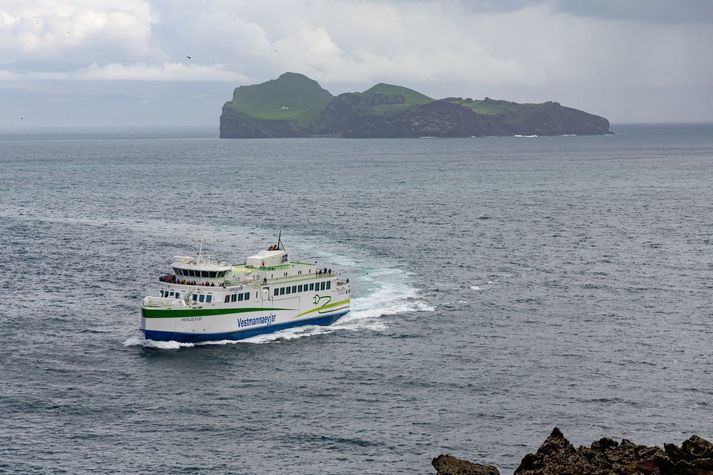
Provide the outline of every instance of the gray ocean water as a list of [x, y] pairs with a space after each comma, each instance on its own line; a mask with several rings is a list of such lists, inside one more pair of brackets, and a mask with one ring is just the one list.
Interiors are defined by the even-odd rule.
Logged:
[[[214, 128], [0, 130], [0, 247], [3, 300], [0, 311], [0, 471], [23, 473], [432, 473], [430, 458], [444, 452], [495, 465], [507, 474], [557, 426], [577, 445], [606, 436], [650, 444], [680, 442], [694, 433], [713, 440], [713, 126], [615, 126], [616, 135], [585, 137], [371, 140], [324, 139], [218, 140]], [[353, 284], [352, 313], [333, 327], [299, 329], [235, 344], [153, 348], [143, 344], [138, 331], [140, 299], [154, 290], [175, 256], [193, 253], [195, 240], [205, 235], [211, 255], [236, 261], [274, 242], [279, 230], [292, 258], [314, 258], [350, 277]]]

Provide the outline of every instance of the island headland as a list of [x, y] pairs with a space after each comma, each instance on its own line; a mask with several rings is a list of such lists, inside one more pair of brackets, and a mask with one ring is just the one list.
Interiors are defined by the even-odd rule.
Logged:
[[260, 84], [237, 87], [234, 91], [232, 100], [224, 104], [220, 118], [220, 138], [272, 138], [321, 136], [355, 138], [462, 137], [533, 135], [597, 135], [610, 133], [608, 119], [552, 102], [538, 104], [518, 103], [502, 100], [453, 97], [434, 99], [406, 87], [379, 83], [363, 92], [345, 93], [334, 96], [315, 81], [301, 74], [288, 72], [275, 79]]
[[[639, 445], [625, 439], [619, 443], [609, 438], [603, 438], [592, 443], [589, 447], [583, 446], [576, 448], [567, 440], [559, 429], [555, 428], [535, 454], [526, 454], [513, 474], [518, 475], [553, 475], [560, 474], [583, 475], [591, 474], [602, 475], [614, 474], [625, 475], [696, 475], [713, 474], [713, 444], [695, 434], [682, 443], [680, 447], [673, 444], [664, 444], [664, 448]], [[445, 454], [432, 459], [432, 464], [438, 475], [499, 475], [499, 470], [494, 466], [475, 463]]]

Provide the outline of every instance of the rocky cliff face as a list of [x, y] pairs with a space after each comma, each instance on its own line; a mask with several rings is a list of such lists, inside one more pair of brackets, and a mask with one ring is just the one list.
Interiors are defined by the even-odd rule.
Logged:
[[[555, 428], [536, 453], [526, 455], [514, 473], [518, 475], [557, 475], [561, 474], [580, 475], [607, 475], [611, 474], [630, 475], [713, 475], [713, 444], [698, 436], [692, 436], [679, 447], [673, 444], [665, 444], [663, 448], [638, 445], [625, 439], [620, 443], [608, 438], [603, 438], [593, 443], [589, 447], [583, 446], [576, 448], [567, 440], [559, 429]], [[448, 455], [442, 455], [433, 460], [432, 464], [439, 475], [495, 475], [499, 473], [495, 467], [476, 464], [458, 459]]]
[[609, 122], [604, 118], [552, 102], [541, 104], [519, 104], [503, 101], [452, 98], [441, 100], [434, 100], [415, 91], [403, 87], [380, 84], [362, 93], [346, 93], [333, 97], [313, 80], [294, 73], [286, 73], [277, 79], [258, 85], [237, 88], [233, 100], [224, 105], [220, 120], [220, 136], [226, 138], [250, 138], [327, 136], [358, 138], [419, 137], [462, 137], [496, 135], [528, 135], [609, 134]]
[[293, 121], [285, 120], [262, 120], [254, 118], [245, 113], [237, 111], [226, 104], [223, 108], [220, 120], [220, 138], [268, 138], [291, 137], [298, 137], [307, 136], [305, 129]]
[[485, 135], [484, 131], [483, 120], [470, 109], [444, 101], [434, 101], [430, 103], [414, 107], [394, 117], [375, 116], [371, 115], [357, 116], [346, 122], [342, 135], [346, 137], [361, 138], [394, 137], [421, 137], [425, 136], [442, 137], [466, 137], [474, 135]]

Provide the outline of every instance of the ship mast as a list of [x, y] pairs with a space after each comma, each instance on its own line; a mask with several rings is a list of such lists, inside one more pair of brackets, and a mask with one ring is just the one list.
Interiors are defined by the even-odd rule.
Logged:
[[196, 257], [196, 262], [201, 264], [202, 260], [202, 251], [205, 241], [205, 237], [203, 236], [202, 235], [200, 239], [193, 241], [198, 245], [198, 249]]
[[285, 250], [284, 246], [281, 241], [281, 231], [280, 229], [278, 236], [277, 250], [281, 249]]

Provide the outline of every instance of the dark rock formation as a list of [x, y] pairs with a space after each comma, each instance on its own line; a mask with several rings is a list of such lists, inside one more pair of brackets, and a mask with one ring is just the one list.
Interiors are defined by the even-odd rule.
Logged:
[[[611, 474], [628, 475], [713, 475], [713, 444], [702, 438], [695, 435], [683, 442], [680, 448], [672, 444], [665, 444], [664, 449], [636, 444], [625, 439], [620, 443], [608, 438], [603, 438], [593, 443], [589, 447], [583, 446], [576, 448], [567, 440], [559, 429], [555, 428], [535, 454], [527, 454], [514, 473], [518, 475], [607, 475]], [[447, 471], [448, 470], [467, 470], [470, 466], [484, 467], [448, 456], [440, 456], [432, 462], [439, 474], [496, 473], [498, 471], [489, 472]]]
[[575, 109], [563, 106], [555, 102], [547, 102], [527, 119], [519, 124], [515, 124], [511, 130], [516, 134], [531, 135], [552, 135], [575, 134], [587, 135], [596, 134], [609, 134], [609, 122], [604, 118]]
[[317, 135], [328, 135], [341, 136], [348, 122], [358, 117], [360, 108], [365, 106], [365, 98], [361, 94], [353, 93], [344, 93], [332, 99], [312, 125], [311, 130], [312, 134]]
[[456, 458], [447, 454], [445, 455], [440, 455], [432, 460], [432, 464], [439, 475], [499, 475], [499, 472], [496, 467], [477, 464]]
[[388, 117], [371, 115], [357, 116], [346, 122], [343, 133], [343, 137], [366, 138], [395, 137], [420, 137], [424, 136], [445, 137], [465, 137], [475, 135], [484, 135], [487, 128], [483, 126], [483, 121], [470, 109], [445, 101], [434, 101], [428, 104], [416, 106], [392, 118]]
[[694, 475], [713, 474], [713, 444], [695, 435], [683, 442], [681, 449], [672, 444], [666, 444], [664, 449], [639, 445], [625, 439], [620, 443], [605, 437], [595, 442], [589, 447], [582, 446], [576, 449], [567, 441], [559, 429], [555, 428], [551, 434], [535, 454], [526, 455], [514, 474], [521, 475], [543, 475], [567, 473], [574, 474], [607, 474]]
[[304, 129], [294, 122], [286, 120], [260, 120], [252, 117], [245, 113], [237, 111], [230, 107], [228, 102], [223, 108], [220, 123], [220, 138], [267, 138], [290, 137], [304, 137], [309, 135]]

